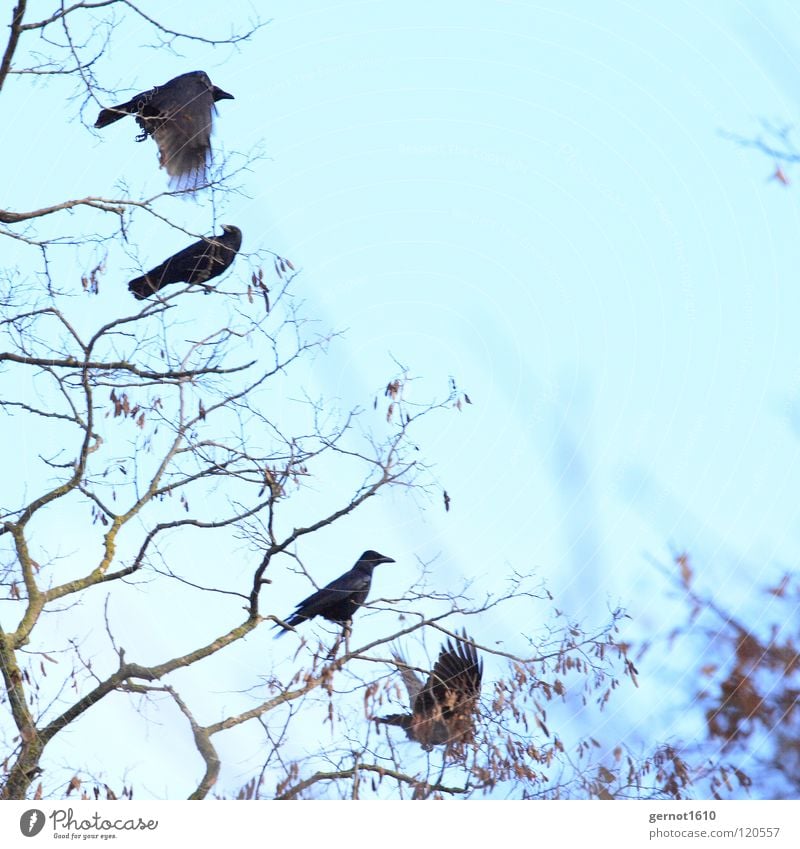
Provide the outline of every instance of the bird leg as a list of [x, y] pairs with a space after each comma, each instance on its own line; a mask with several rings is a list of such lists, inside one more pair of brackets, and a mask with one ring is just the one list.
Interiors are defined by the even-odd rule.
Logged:
[[345, 654], [349, 654], [349, 642], [352, 624], [352, 620], [348, 620], [344, 625], [341, 634], [338, 635], [336, 640], [326, 657], [326, 660], [333, 660], [337, 653], [343, 641], [345, 645]]
[[135, 142], [144, 142], [153, 132], [153, 127], [140, 115], [136, 115], [136, 123], [141, 127], [141, 131], [135, 138]]
[[335, 657], [339, 647], [342, 641], [342, 635], [340, 634], [327, 654], [325, 658], [326, 661], [332, 661]]

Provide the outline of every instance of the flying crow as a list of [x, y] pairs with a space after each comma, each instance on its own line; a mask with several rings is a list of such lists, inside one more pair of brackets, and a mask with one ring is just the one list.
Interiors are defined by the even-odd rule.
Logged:
[[[307, 620], [319, 616], [343, 626], [347, 626], [356, 611], [365, 602], [370, 589], [373, 569], [381, 563], [394, 563], [394, 560], [373, 550], [367, 550], [361, 556], [353, 568], [303, 600], [297, 605], [295, 610], [286, 620], [286, 625], [293, 627]], [[289, 628], [285, 628], [277, 636], [281, 636]]]
[[402, 727], [410, 739], [420, 743], [424, 750], [429, 751], [436, 745], [452, 746], [471, 742], [474, 735], [474, 719], [480, 694], [483, 664], [478, 658], [474, 643], [463, 630], [455, 645], [449, 639], [442, 648], [432, 671], [424, 684], [400, 655], [395, 654], [394, 658], [408, 692], [411, 714], [397, 714], [375, 718], [378, 722]]
[[223, 233], [220, 237], [205, 238], [180, 251], [143, 275], [129, 282], [128, 287], [137, 299], [144, 299], [150, 296], [168, 284], [179, 282], [192, 283], [204, 283], [220, 275], [231, 265], [241, 245], [242, 233], [238, 227], [231, 225], [222, 225]]
[[161, 166], [166, 168], [174, 188], [195, 189], [207, 182], [207, 169], [211, 159], [210, 137], [212, 128], [212, 116], [216, 111], [215, 102], [222, 99], [234, 99], [232, 95], [213, 85], [204, 71], [194, 71], [179, 76], [162, 85], [138, 94], [126, 103], [103, 109], [98, 116], [95, 127], [102, 128], [129, 114], [134, 115], [143, 132], [135, 139], [142, 142], [149, 136], [153, 136], [159, 148]]

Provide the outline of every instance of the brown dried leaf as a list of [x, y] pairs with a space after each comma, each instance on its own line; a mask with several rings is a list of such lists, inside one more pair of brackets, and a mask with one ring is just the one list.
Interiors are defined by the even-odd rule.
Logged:
[[694, 573], [691, 567], [690, 560], [688, 553], [683, 552], [675, 556], [674, 561], [679, 568], [681, 581], [684, 587], [689, 588], [693, 578]]
[[600, 765], [598, 771], [598, 775], [601, 781], [607, 784], [613, 783], [615, 781], [615, 777], [613, 773], [604, 766]]
[[768, 589], [768, 592], [777, 597], [784, 597], [789, 584], [790, 579], [788, 574], [784, 574], [779, 583], [776, 587]]

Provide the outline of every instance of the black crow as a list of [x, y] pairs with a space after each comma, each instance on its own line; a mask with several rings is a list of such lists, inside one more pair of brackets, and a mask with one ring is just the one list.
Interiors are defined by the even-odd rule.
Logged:
[[483, 664], [478, 658], [474, 643], [463, 630], [455, 645], [449, 639], [442, 648], [432, 671], [424, 684], [400, 655], [395, 654], [394, 658], [408, 692], [411, 714], [397, 714], [375, 718], [378, 722], [402, 727], [410, 739], [420, 743], [424, 750], [429, 751], [436, 745], [455, 746], [472, 741], [474, 734], [474, 719], [480, 694]]
[[242, 233], [238, 227], [231, 225], [222, 225], [223, 233], [220, 237], [205, 238], [180, 251], [143, 275], [129, 282], [128, 287], [137, 299], [145, 299], [168, 284], [179, 282], [192, 283], [205, 283], [223, 273], [232, 263], [241, 245]]
[[[303, 600], [297, 605], [295, 611], [285, 620], [287, 625], [293, 627], [307, 620], [319, 616], [346, 627], [359, 607], [364, 604], [370, 589], [373, 569], [381, 563], [394, 563], [394, 560], [373, 550], [367, 550], [361, 556], [353, 568]], [[285, 628], [277, 636], [281, 636], [289, 628]]]
[[166, 169], [175, 188], [197, 188], [206, 182], [207, 170], [211, 157], [210, 139], [215, 102], [222, 99], [234, 99], [232, 95], [213, 85], [204, 71], [194, 71], [179, 76], [162, 85], [138, 94], [127, 102], [101, 111], [95, 124], [95, 128], [103, 128], [128, 114], [135, 115], [142, 132], [135, 140], [143, 141], [152, 134], [158, 146], [160, 155], [160, 165]]

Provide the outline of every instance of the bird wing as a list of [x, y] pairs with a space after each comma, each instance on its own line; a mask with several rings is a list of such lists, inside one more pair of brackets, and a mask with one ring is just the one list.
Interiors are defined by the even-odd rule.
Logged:
[[393, 658], [398, 669], [408, 694], [410, 707], [413, 706], [424, 686], [423, 682], [409, 666], [407, 662], [401, 654], [393, 652]]
[[[475, 644], [463, 633], [455, 645], [449, 640], [441, 650], [430, 676], [412, 706], [415, 723], [419, 726], [420, 731], [428, 726], [437, 727], [442, 723], [446, 725], [448, 741], [466, 741], [471, 739], [474, 726], [474, 716], [480, 694], [482, 674], [482, 662], [478, 660]], [[434, 743], [444, 741], [433, 739]]]
[[[130, 282], [128, 288], [139, 299], [145, 298], [169, 284], [180, 282], [194, 282], [192, 276], [198, 267], [202, 268], [206, 265], [210, 265], [210, 261], [205, 260], [208, 244], [205, 240], [201, 240], [181, 250], [150, 270], [144, 275]], [[207, 278], [206, 274], [199, 282], [203, 282]]]
[[241, 230], [231, 225], [226, 225], [223, 235], [208, 242], [201, 260], [196, 267], [196, 271], [192, 276], [190, 282], [198, 283], [205, 282], [222, 274], [232, 263], [236, 256], [241, 245], [242, 237]]
[[184, 260], [184, 275], [187, 282], [196, 283], [202, 283], [219, 275], [230, 265], [234, 256], [218, 239], [197, 243], [195, 253]]
[[166, 273], [173, 278], [170, 282], [203, 283], [220, 275], [231, 265], [241, 244], [241, 230], [229, 226], [221, 237], [205, 238], [181, 251], [166, 261], [162, 265]]
[[464, 632], [455, 645], [450, 639], [442, 649], [426, 686], [437, 702], [447, 708], [462, 703], [468, 702], [472, 703], [479, 698], [482, 675], [482, 663], [478, 660], [476, 648]]
[[[309, 596], [298, 604], [295, 612], [289, 620], [289, 624], [296, 624], [300, 621], [325, 613], [326, 609], [333, 605], [341, 603], [345, 598], [368, 593], [372, 576], [354, 568], [335, 579], [327, 585]], [[297, 621], [292, 621], [297, 617]]]
[[159, 160], [178, 188], [195, 187], [205, 182], [211, 152], [210, 141], [212, 127], [213, 95], [206, 89], [196, 94], [185, 104], [167, 104], [157, 116], [143, 119], [142, 126], [153, 135], [159, 149]]

